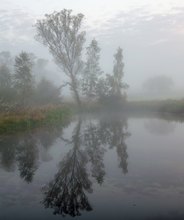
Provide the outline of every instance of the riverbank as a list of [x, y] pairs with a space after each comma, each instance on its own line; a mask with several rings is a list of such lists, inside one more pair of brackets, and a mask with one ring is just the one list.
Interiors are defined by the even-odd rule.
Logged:
[[135, 112], [148, 112], [161, 113], [178, 114], [183, 115], [184, 113], [184, 101], [183, 99], [181, 100], [168, 99], [166, 100], [161, 100], [143, 101], [128, 101], [126, 106], [125, 109], [126, 111]]
[[84, 103], [82, 110], [82, 112], [90, 112], [88, 113], [97, 112], [102, 112], [106, 111], [115, 112], [122, 112], [134, 114], [135, 113], [139, 113], [144, 114], [151, 113], [170, 114], [184, 115], [184, 99], [180, 100], [168, 99], [166, 100], [154, 100], [148, 101], [150, 100], [140, 101], [128, 101], [117, 104], [119, 105], [114, 105], [108, 104], [110, 105], [104, 105], [100, 103], [95, 102], [91, 103]]
[[60, 105], [56, 106], [51, 105], [47, 106], [34, 108], [31, 108], [23, 111], [23, 110], [18, 111], [9, 113], [1, 113], [0, 116], [0, 134], [5, 133], [11, 133], [19, 131], [27, 130], [42, 126], [48, 126], [59, 123], [65, 123], [70, 119], [71, 115], [71, 111], [69, 107]]
[[162, 114], [168, 114], [171, 118], [173, 114], [179, 117], [179, 118], [184, 117], [184, 100], [155, 100], [153, 101], [128, 101], [117, 106], [111, 105], [105, 106], [100, 103], [83, 103], [82, 107], [80, 111], [74, 103], [69, 103], [61, 105], [51, 105], [42, 107], [32, 108], [23, 111], [23, 110], [13, 112], [5, 113], [0, 113], [0, 134], [5, 133], [11, 133], [31, 129], [42, 126], [50, 126], [59, 123], [59, 124], [64, 123], [70, 119], [72, 113], [80, 113], [78, 112], [87, 113], [97, 113], [106, 111], [107, 112], [122, 112], [130, 114]]

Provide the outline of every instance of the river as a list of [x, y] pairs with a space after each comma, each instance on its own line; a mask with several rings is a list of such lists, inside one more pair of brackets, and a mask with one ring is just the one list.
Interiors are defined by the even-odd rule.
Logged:
[[153, 116], [137, 117], [120, 114], [101, 114], [97, 115], [76, 115], [71, 122], [63, 127], [61, 126], [45, 127], [26, 132], [0, 136], [0, 220], [43, 220], [71, 219], [91, 220], [98, 219], [123, 219], [127, 220], [142, 219], [163, 219], [184, 219], [184, 123], [180, 121]]

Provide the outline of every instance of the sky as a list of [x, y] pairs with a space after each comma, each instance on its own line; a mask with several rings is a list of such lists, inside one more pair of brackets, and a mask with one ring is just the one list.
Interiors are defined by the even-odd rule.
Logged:
[[[34, 53], [39, 57], [52, 59], [47, 49], [33, 38], [36, 33], [34, 25], [37, 19], [44, 18], [44, 15], [55, 11], [59, 11], [64, 8], [68, 9], [72, 9], [74, 14], [82, 12], [85, 16], [83, 27], [86, 32], [86, 47], [93, 38], [97, 40], [101, 49], [101, 65], [105, 73], [112, 73], [113, 63], [113, 55], [119, 46], [123, 48], [124, 60], [125, 67], [124, 74], [124, 79], [130, 86], [129, 93], [136, 93], [136, 91], [140, 91], [145, 80], [156, 75], [165, 75], [172, 78], [175, 84], [175, 89], [179, 91], [183, 89], [184, 75], [184, 0], [91, 0], [22, 0], [0, 0], [0, 51], [7, 50], [13, 54], [17, 54], [23, 50]], [[58, 73], [52, 77], [56, 78], [62, 81], [62, 74]]]

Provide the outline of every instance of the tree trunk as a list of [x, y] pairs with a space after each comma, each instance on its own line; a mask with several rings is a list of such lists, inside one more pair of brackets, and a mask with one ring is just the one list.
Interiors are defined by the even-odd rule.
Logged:
[[71, 88], [74, 94], [74, 98], [79, 108], [81, 108], [81, 102], [78, 90], [77, 86], [78, 88], [78, 86], [76, 78], [71, 74]]
[[81, 108], [81, 102], [78, 91], [77, 90], [76, 88], [74, 91], [73, 89], [74, 93], [74, 97], [76, 101], [79, 108]]

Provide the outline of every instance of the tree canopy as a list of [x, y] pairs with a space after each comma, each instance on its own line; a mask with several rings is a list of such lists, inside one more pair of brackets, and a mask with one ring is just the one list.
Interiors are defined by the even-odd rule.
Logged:
[[64, 72], [69, 78], [68, 84], [74, 95], [74, 97], [79, 107], [81, 103], [79, 95], [79, 81], [78, 83], [79, 78], [78, 76], [81, 72], [83, 64], [81, 57], [82, 53], [83, 45], [85, 41], [85, 32], [81, 30], [81, 26], [83, 18], [83, 14], [72, 15], [72, 10], [65, 9], [59, 12], [55, 12], [49, 15], [47, 14], [44, 19], [37, 21], [36, 26], [37, 32], [36, 39], [48, 47], [55, 60], [58, 65]]

